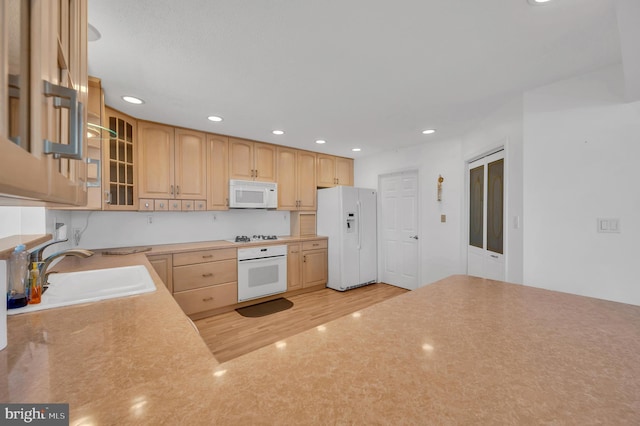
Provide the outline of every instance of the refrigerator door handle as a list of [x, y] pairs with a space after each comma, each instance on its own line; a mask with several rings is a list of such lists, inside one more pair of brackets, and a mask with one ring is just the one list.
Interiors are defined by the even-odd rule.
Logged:
[[359, 251], [361, 249], [362, 239], [362, 221], [361, 202], [359, 201], [358, 200], [356, 204], [357, 208], [357, 224], [358, 242], [357, 247]]

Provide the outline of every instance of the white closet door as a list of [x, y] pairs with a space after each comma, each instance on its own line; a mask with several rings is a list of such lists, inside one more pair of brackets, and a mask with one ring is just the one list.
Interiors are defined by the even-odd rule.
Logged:
[[469, 193], [468, 198], [469, 211], [468, 244], [468, 274], [481, 277], [499, 280], [505, 280], [504, 241], [505, 194], [504, 189], [504, 151], [497, 152], [474, 161], [468, 164]]

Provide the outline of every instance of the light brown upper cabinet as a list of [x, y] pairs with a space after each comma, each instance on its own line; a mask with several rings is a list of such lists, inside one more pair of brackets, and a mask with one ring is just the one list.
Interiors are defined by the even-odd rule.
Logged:
[[276, 182], [276, 146], [264, 143], [234, 138], [229, 138], [229, 179], [251, 180], [272, 182]]
[[136, 151], [137, 127], [137, 120], [129, 116], [105, 107], [105, 127], [110, 130], [103, 130], [102, 167], [103, 184], [102, 189], [104, 210], [136, 210], [138, 206], [137, 187], [137, 155]]
[[278, 200], [278, 208], [282, 210], [316, 210], [316, 153], [293, 149], [280, 146], [277, 148]]
[[68, 0], [36, 2], [16, 0], [2, 1], [0, 17], [0, 45], [4, 46], [0, 51], [0, 99], [2, 115], [0, 119], [0, 194], [75, 205], [86, 204], [86, 168], [85, 157], [87, 146], [86, 138], [87, 62], [87, 0]]
[[229, 145], [227, 136], [207, 134], [207, 165], [208, 187], [207, 206], [208, 210], [227, 210], [229, 205], [229, 185], [228, 162], [228, 155]]
[[338, 185], [349, 186], [353, 186], [353, 160], [348, 158], [334, 156], [323, 154], [317, 154], [317, 187], [333, 187]]
[[140, 199], [149, 198], [202, 200], [206, 200], [206, 139], [204, 133], [183, 129], [176, 129], [172, 127], [149, 122], [138, 121], [138, 193]]

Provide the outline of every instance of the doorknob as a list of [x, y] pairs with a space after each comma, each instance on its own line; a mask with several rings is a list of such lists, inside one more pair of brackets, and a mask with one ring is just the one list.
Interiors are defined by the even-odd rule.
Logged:
[[411, 236], [408, 238], [414, 238], [412, 239], [418, 240], [418, 236], [416, 234], [415, 236]]

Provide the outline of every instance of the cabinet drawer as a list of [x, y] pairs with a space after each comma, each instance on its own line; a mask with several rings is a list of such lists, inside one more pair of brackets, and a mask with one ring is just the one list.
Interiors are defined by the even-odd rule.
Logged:
[[167, 200], [154, 200], [154, 209], [157, 211], [168, 211], [169, 209], [169, 201]]
[[229, 248], [227, 249], [218, 249], [204, 250], [182, 253], [177, 253], [173, 255], [173, 266], [179, 266], [197, 263], [231, 259], [237, 260], [237, 252], [235, 248]]
[[139, 210], [144, 211], [154, 211], [154, 200], [152, 199], [139, 199]]
[[228, 283], [199, 289], [180, 292], [174, 294], [174, 298], [186, 314], [192, 314], [230, 305], [236, 304], [238, 299], [236, 282]]
[[325, 249], [328, 247], [327, 242], [327, 240], [315, 240], [313, 241], [306, 241], [302, 243], [302, 250], [304, 251], [308, 250], [321, 249]]
[[174, 267], [173, 272], [174, 292], [184, 291], [233, 281], [237, 281], [237, 263], [235, 259], [215, 262], [210, 262]]

